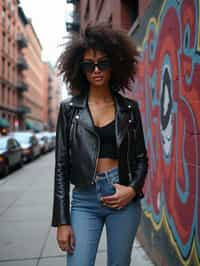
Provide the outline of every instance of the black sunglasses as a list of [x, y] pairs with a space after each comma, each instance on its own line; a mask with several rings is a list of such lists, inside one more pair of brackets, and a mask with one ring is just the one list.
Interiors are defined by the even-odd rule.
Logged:
[[95, 63], [92, 61], [88, 60], [88, 61], [86, 60], [81, 62], [81, 67], [84, 73], [88, 73], [86, 72], [92, 73], [94, 70], [96, 66], [97, 66], [100, 71], [102, 71], [110, 68], [111, 67], [111, 63], [109, 59], [102, 59], [100, 60], [96, 63]]

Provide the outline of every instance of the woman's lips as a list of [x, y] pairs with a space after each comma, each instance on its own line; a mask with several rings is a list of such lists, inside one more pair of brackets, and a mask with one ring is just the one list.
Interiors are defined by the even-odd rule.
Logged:
[[100, 81], [104, 78], [101, 76], [95, 76], [97, 77], [93, 77], [93, 80], [98, 81]]

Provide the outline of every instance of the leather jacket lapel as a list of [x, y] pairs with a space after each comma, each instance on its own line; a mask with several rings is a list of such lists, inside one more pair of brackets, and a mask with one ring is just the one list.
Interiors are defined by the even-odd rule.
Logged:
[[81, 124], [90, 131], [95, 134], [96, 134], [95, 131], [92, 118], [89, 111], [88, 106], [86, 106], [86, 108], [81, 109], [79, 112], [79, 123]]
[[116, 117], [115, 130], [116, 138], [117, 148], [119, 149], [120, 146], [128, 130], [128, 126], [129, 114], [126, 107], [118, 95], [115, 95], [115, 99], [116, 113]]
[[88, 103], [88, 93], [83, 93], [72, 99], [71, 104], [72, 105], [79, 108], [79, 111], [75, 118], [77, 121], [79, 123], [87, 129], [96, 135], [93, 122], [92, 117], [89, 110]]
[[[115, 93], [114, 95], [116, 115], [115, 131], [116, 137], [117, 148], [119, 149], [124, 137], [126, 134], [128, 130], [129, 122], [129, 117], [130, 119], [129, 113], [130, 109], [129, 108], [123, 99], [123, 98], [119, 93]], [[88, 103], [87, 105], [88, 97], [88, 93], [83, 93], [85, 94], [81, 94], [76, 97], [72, 98], [70, 105], [72, 105], [79, 108], [79, 111], [75, 118], [76, 118], [77, 122], [81, 124], [90, 131], [95, 134], [96, 134], [92, 117], [88, 108]]]

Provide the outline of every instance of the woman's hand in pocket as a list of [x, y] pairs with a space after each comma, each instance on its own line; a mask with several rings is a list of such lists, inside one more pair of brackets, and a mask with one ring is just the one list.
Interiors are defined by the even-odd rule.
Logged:
[[132, 187], [128, 186], [126, 186], [118, 184], [113, 184], [113, 185], [116, 189], [116, 193], [110, 196], [106, 196], [101, 198], [102, 201], [105, 206], [112, 208], [120, 209], [127, 205], [136, 195], [136, 191]]

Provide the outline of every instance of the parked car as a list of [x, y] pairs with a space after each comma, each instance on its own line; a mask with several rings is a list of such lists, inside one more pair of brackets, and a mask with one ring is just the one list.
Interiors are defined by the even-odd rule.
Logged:
[[42, 135], [40, 136], [45, 136], [47, 138], [48, 144], [48, 151], [51, 151], [54, 147], [54, 141], [52, 137], [51, 132], [47, 131], [43, 131], [39, 133]]
[[12, 169], [17, 166], [19, 168], [21, 168], [23, 165], [23, 156], [22, 149], [19, 142], [17, 140], [10, 136], [0, 136], [0, 175], [3, 176], [7, 176], [11, 169]]
[[56, 144], [56, 132], [50, 132], [53, 144], [53, 148], [55, 148]]
[[20, 144], [22, 148], [23, 154], [24, 162], [30, 161], [34, 159], [39, 156], [40, 156], [40, 145], [38, 140], [36, 137], [34, 132], [28, 131], [17, 131], [10, 133], [13, 137], [17, 139], [17, 140]]
[[41, 154], [43, 154], [47, 152], [48, 152], [49, 147], [48, 138], [48, 137], [40, 133], [36, 133], [36, 136], [39, 142], [40, 146]]

